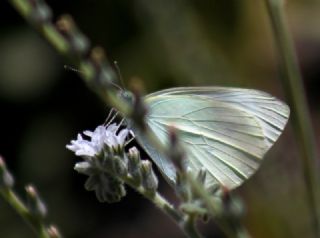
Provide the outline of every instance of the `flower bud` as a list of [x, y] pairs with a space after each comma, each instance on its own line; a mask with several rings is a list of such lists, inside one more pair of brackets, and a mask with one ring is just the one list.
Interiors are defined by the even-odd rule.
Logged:
[[106, 60], [106, 56], [105, 52], [103, 48], [99, 46], [97, 46], [93, 48], [90, 53], [91, 58], [94, 63], [94, 64], [99, 65], [100, 65]]
[[244, 206], [242, 200], [235, 196], [231, 196], [230, 192], [226, 192], [225, 196], [222, 198], [224, 210], [224, 214], [223, 214], [226, 218], [227, 219], [237, 224], [239, 223], [245, 212]]
[[90, 176], [89, 176], [86, 181], [84, 185], [85, 189], [89, 191], [94, 191], [100, 184], [99, 175], [95, 175], [97, 174]]
[[175, 190], [177, 194], [181, 199], [181, 200], [186, 202], [190, 200], [191, 198], [190, 187], [186, 180], [186, 178], [185, 174], [178, 172], [177, 171], [176, 178]]
[[217, 197], [221, 197], [222, 195], [222, 189], [221, 185], [220, 185], [217, 183], [216, 183], [212, 185], [207, 189], [209, 194], [210, 194]]
[[56, 226], [52, 225], [51, 225], [47, 228], [47, 232], [50, 238], [60, 238], [61, 236], [60, 232], [59, 231]]
[[124, 187], [124, 185], [122, 181], [105, 173], [101, 173], [99, 174], [93, 175], [88, 178], [85, 184], [85, 188], [89, 191], [95, 191], [96, 196], [99, 201], [101, 202], [105, 202], [112, 203], [120, 201], [122, 197], [126, 196], [126, 191]]
[[129, 149], [129, 151], [128, 155], [129, 159], [133, 160], [131, 161], [134, 162], [136, 164], [140, 162], [140, 155], [139, 150], [135, 147], [133, 147]]
[[133, 147], [129, 149], [128, 158], [128, 171], [132, 178], [133, 178], [137, 185], [140, 185], [142, 180], [141, 167], [141, 161], [140, 154], [137, 148], [135, 147]]
[[89, 176], [95, 174], [96, 172], [96, 170], [92, 167], [91, 163], [90, 163], [86, 161], [82, 162], [79, 162], [75, 164], [74, 169], [75, 170], [79, 173], [84, 174]]
[[207, 172], [208, 171], [204, 168], [201, 168], [198, 173], [197, 176], [197, 180], [200, 184], [204, 185], [205, 183]]
[[14, 183], [14, 179], [10, 172], [7, 169], [4, 161], [0, 155], [0, 189], [9, 189], [13, 187]]
[[46, 206], [38, 194], [34, 186], [30, 185], [29, 185], [25, 187], [28, 203], [28, 207], [32, 214], [39, 218], [43, 218], [45, 217], [47, 213], [47, 209]]
[[179, 142], [179, 140], [176, 129], [173, 126], [169, 128], [169, 137], [170, 141], [169, 150], [169, 156], [177, 169], [179, 171], [183, 173], [186, 172], [185, 158], [184, 151]]
[[116, 175], [120, 177], [126, 176], [128, 171], [127, 166], [127, 165], [124, 160], [123, 161], [120, 157], [116, 156], [112, 158], [112, 170], [115, 174]]
[[58, 29], [66, 38], [69, 42], [72, 47], [73, 52], [80, 55], [84, 55], [88, 52], [90, 45], [89, 41], [85, 35], [78, 29], [74, 21], [70, 15], [62, 15], [58, 20], [56, 24]]
[[38, 1], [33, 1], [33, 5], [32, 12], [30, 17], [32, 21], [36, 24], [41, 24], [45, 22], [50, 22], [52, 18], [52, 11], [44, 1], [42, 1], [36, 0]]
[[150, 161], [148, 160], [142, 160], [141, 163], [142, 182], [142, 185], [146, 191], [151, 193], [155, 193], [158, 187], [158, 180], [152, 168], [152, 165]]
[[184, 212], [185, 213], [192, 215], [196, 215], [203, 216], [207, 214], [207, 210], [200, 205], [197, 201], [191, 201], [193, 202], [183, 203], [180, 206], [180, 210]]

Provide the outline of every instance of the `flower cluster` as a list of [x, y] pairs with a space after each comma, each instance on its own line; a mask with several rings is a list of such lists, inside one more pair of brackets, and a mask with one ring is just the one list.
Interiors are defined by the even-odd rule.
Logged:
[[76, 140], [72, 140], [70, 144], [66, 146], [69, 150], [73, 151], [76, 155], [82, 157], [83, 161], [76, 163], [75, 170], [78, 172], [89, 176], [85, 184], [85, 188], [90, 191], [94, 191], [99, 201], [104, 202], [118, 202], [126, 193], [124, 183], [129, 181], [137, 187], [142, 186], [148, 192], [154, 193], [158, 185], [158, 181], [153, 171], [149, 161], [142, 161], [138, 150], [134, 147], [129, 149], [129, 152], [125, 152], [125, 146], [128, 142], [129, 135], [133, 136], [133, 132], [127, 129], [119, 129], [119, 125], [112, 124], [108, 126], [99, 126], [93, 131], [84, 131], [82, 136], [79, 132]]
[[70, 145], [65, 146], [70, 150], [74, 151], [77, 156], [88, 157], [93, 157], [98, 155], [102, 152], [105, 147], [115, 150], [119, 149], [123, 149], [127, 138], [129, 133], [133, 133], [127, 129], [123, 129], [117, 134], [116, 134], [119, 128], [116, 124], [112, 124], [107, 127], [101, 125], [96, 128], [93, 132], [88, 130], [83, 132], [85, 136], [89, 137], [89, 140], [83, 138], [83, 136], [79, 133], [76, 140], [72, 140]]

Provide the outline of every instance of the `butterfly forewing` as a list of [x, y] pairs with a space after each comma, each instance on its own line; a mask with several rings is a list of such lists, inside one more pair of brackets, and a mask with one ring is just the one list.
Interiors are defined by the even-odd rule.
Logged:
[[195, 95], [213, 99], [214, 100], [229, 103], [236, 107], [246, 111], [250, 114], [256, 117], [259, 122], [270, 147], [277, 140], [288, 120], [290, 111], [288, 106], [279, 100], [267, 93], [257, 90], [249, 89], [218, 87], [182, 87], [180, 88], [173, 88], [156, 92], [148, 95], [147, 98], [168, 95], [174, 96], [175, 95]]
[[[288, 106], [266, 93], [254, 90], [216, 87], [203, 88], [177, 88], [161, 91], [148, 95], [145, 100], [149, 108], [149, 112], [146, 121], [150, 129], [159, 139], [162, 143], [167, 144], [168, 128], [173, 125], [178, 133], [180, 141], [185, 150], [188, 167], [195, 174], [203, 167], [209, 172], [204, 186], [208, 187], [214, 183], [219, 183], [231, 189], [238, 186], [256, 171], [264, 155], [281, 133], [287, 121], [289, 113]], [[137, 136], [144, 148], [168, 180], [174, 183], [175, 179], [175, 169], [171, 162], [156, 151], [143, 137]]]

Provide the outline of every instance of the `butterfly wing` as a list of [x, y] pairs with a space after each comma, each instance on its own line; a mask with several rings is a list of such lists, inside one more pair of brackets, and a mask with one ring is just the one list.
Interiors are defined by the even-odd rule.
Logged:
[[230, 103], [255, 116], [262, 128], [268, 144], [268, 148], [270, 148], [278, 138], [282, 132], [283, 129], [286, 124], [289, 117], [290, 111], [288, 106], [279, 100], [267, 93], [258, 90], [250, 89], [237, 88], [215, 87], [181, 87], [179, 88], [172, 88], [156, 92], [148, 95], [148, 98], [167, 95], [185, 95], [192, 94], [213, 99], [218, 101]]
[[[149, 108], [149, 113], [146, 119], [147, 124], [152, 132], [156, 135], [163, 144], [167, 144], [168, 128], [173, 125], [178, 133], [180, 141], [186, 152], [188, 168], [196, 173], [203, 167], [207, 169], [208, 174], [205, 184], [206, 188], [217, 182], [231, 189], [238, 186], [252, 175], [258, 168], [264, 155], [280, 135], [288, 119], [290, 109], [283, 103], [266, 93], [256, 90], [218, 87], [195, 87], [193, 88], [176, 88], [160, 91], [146, 96], [145, 100]], [[160, 170], [170, 182], [175, 183], [175, 168], [169, 160], [154, 149], [145, 138], [138, 134], [137, 136], [146, 151], [157, 165]]]

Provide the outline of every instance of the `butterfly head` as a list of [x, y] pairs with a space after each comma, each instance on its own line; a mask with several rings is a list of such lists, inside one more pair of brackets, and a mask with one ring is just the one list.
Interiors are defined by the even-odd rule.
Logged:
[[127, 102], [132, 104], [133, 103], [135, 98], [133, 93], [129, 91], [125, 90], [121, 90], [119, 93], [119, 98], [120, 96], [123, 100], [127, 101]]

